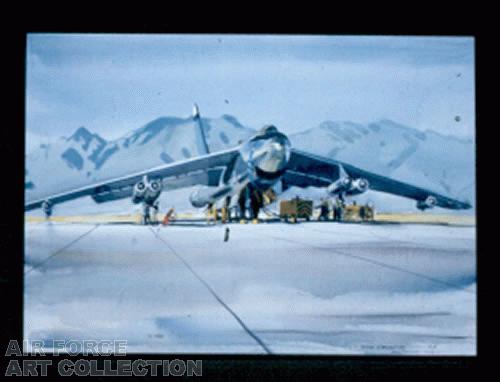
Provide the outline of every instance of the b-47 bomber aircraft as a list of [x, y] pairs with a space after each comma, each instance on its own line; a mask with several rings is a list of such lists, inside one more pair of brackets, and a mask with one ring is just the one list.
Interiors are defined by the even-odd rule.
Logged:
[[[198, 108], [195, 103], [192, 116], [201, 133], [205, 153], [197, 157], [162, 165], [136, 173], [49, 196], [45, 198], [26, 202], [25, 211], [42, 207], [46, 215], [51, 216], [53, 205], [86, 196], [91, 196], [95, 202], [101, 203], [129, 197], [135, 203], [142, 203], [145, 211], [154, 206], [163, 190], [194, 186], [199, 186], [189, 197], [191, 204], [197, 208], [205, 207], [223, 199], [237, 198], [242, 218], [245, 218], [246, 206], [249, 200], [251, 217], [256, 219], [262, 204], [262, 194], [281, 181], [282, 191], [292, 186], [305, 187], [312, 186], [324, 188], [329, 195], [342, 198], [363, 193], [370, 189], [415, 199], [417, 208], [423, 210], [437, 206], [450, 209], [467, 209], [471, 207], [469, 203], [453, 199], [428, 190], [363, 170], [349, 164], [292, 148], [289, 138], [274, 126], [270, 125], [264, 127], [255, 135], [235, 148], [211, 153], [208, 148]], [[149, 221], [145, 215], [143, 221]]]

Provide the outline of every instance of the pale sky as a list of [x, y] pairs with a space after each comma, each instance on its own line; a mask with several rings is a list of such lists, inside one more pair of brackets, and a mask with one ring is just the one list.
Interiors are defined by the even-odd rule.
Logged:
[[71, 134], [81, 125], [107, 139], [115, 139], [161, 116], [189, 116], [193, 102], [197, 102], [204, 117], [216, 117], [226, 114], [234, 115], [242, 124], [255, 128], [271, 123], [288, 134], [314, 127], [326, 120], [367, 123], [386, 118], [423, 130], [431, 129], [441, 133], [469, 138], [474, 136], [475, 123], [474, 42], [473, 37], [426, 37], [234, 35], [191, 35], [29, 34], [27, 39], [26, 126], [28, 144]]

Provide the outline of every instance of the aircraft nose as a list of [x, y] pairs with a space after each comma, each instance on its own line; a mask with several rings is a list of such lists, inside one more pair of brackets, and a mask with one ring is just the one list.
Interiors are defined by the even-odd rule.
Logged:
[[266, 146], [265, 154], [259, 164], [259, 167], [263, 170], [271, 173], [279, 171], [285, 168], [288, 162], [290, 155], [290, 145], [287, 139], [279, 138], [269, 139]]
[[271, 142], [269, 145], [269, 150], [268, 155], [272, 157], [280, 157], [284, 156], [285, 148], [283, 144], [276, 142]]

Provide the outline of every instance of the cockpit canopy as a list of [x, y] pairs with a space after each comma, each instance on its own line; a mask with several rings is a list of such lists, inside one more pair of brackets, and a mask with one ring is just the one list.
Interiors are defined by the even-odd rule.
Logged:
[[277, 133], [278, 131], [278, 129], [273, 125], [264, 125], [266, 126], [262, 127], [258, 134], [259, 135], [268, 135], [273, 133]]

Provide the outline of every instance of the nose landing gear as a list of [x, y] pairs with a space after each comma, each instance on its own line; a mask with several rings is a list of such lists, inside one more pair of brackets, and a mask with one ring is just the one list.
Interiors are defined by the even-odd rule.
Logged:
[[240, 213], [240, 221], [247, 221], [247, 210], [253, 223], [258, 223], [258, 217], [260, 210], [263, 206], [264, 199], [262, 191], [254, 187], [249, 184], [241, 191], [238, 200], [239, 209]]

